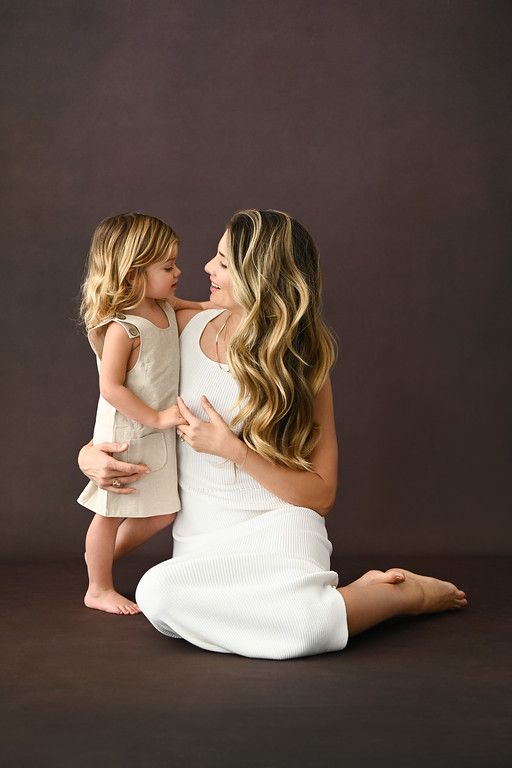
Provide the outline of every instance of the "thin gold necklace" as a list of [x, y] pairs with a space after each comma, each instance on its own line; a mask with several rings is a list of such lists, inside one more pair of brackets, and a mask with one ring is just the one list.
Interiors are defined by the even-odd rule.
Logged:
[[[218, 340], [220, 335], [225, 328], [230, 318], [232, 313], [230, 312], [227, 318], [221, 327], [218, 331], [215, 338], [215, 342], [217, 362], [218, 365], [221, 370], [227, 370], [229, 373], [229, 368], [225, 369], [221, 366], [218, 348]], [[226, 334], [224, 334], [224, 341], [226, 347], [225, 337]]]

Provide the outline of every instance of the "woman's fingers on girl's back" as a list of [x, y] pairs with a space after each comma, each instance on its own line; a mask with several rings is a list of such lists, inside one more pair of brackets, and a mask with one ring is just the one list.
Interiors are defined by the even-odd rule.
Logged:
[[135, 479], [140, 479], [140, 476], [150, 472], [149, 468], [144, 464], [133, 464], [114, 459], [113, 459], [109, 465], [109, 469], [115, 472], [116, 477], [120, 472], [126, 477], [135, 477]]
[[127, 486], [132, 485], [130, 484], [135, 483], [142, 478], [140, 474], [135, 474], [133, 475], [119, 476], [116, 478], [122, 485]]
[[136, 488], [126, 487], [121, 487], [119, 488], [111, 486], [107, 486], [103, 488], [106, 490], [110, 493], [121, 494], [131, 494], [136, 492]]

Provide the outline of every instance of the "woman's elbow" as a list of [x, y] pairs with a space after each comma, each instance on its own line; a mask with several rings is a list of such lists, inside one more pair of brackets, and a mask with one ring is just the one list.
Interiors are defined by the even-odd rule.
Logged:
[[320, 516], [325, 517], [327, 516], [332, 509], [334, 505], [334, 502], [331, 503], [322, 505], [317, 505], [315, 510]]
[[316, 504], [312, 507], [317, 513], [323, 517], [326, 517], [333, 508], [335, 504], [336, 496], [336, 490], [324, 493], [320, 498], [316, 500]]

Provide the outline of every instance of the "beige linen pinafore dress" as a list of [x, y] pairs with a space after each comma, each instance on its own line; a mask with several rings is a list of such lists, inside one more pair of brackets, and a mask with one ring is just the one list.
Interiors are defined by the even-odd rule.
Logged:
[[[111, 442], [129, 443], [128, 451], [114, 456], [124, 461], [146, 464], [152, 471], [136, 482], [137, 494], [113, 494], [99, 488], [91, 481], [78, 498], [78, 503], [103, 516], [122, 517], [148, 517], [173, 513], [181, 509], [177, 485], [176, 450], [176, 429], [157, 430], [135, 422], [118, 411], [100, 395], [92, 443]], [[98, 370], [100, 368], [105, 332], [109, 322], [115, 322], [122, 326], [130, 338], [140, 337], [139, 357], [135, 365], [126, 375], [125, 386], [150, 407], [159, 411], [176, 404], [179, 378], [179, 346], [176, 320], [174, 310], [167, 302], [161, 302], [168, 320], [168, 328], [159, 328], [146, 319], [135, 315], [120, 313], [90, 331], [89, 341], [97, 357]]]

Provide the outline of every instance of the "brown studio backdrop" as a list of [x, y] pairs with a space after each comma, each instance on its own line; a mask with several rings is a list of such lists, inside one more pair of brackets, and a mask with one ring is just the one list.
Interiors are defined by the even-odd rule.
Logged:
[[[95, 361], [74, 323], [78, 288], [91, 231], [100, 218], [117, 211], [142, 210], [167, 219], [181, 236], [182, 296], [197, 298], [208, 295], [203, 269], [232, 211], [248, 206], [287, 209], [309, 228], [322, 250], [325, 312], [342, 345], [333, 377], [341, 452], [340, 492], [327, 524], [337, 555], [376, 553], [385, 564], [388, 553], [503, 553], [510, 549], [510, 519], [507, 495], [510, 425], [507, 340], [511, 321], [505, 286], [510, 276], [509, 170], [510, 148], [511, 5], [505, 2], [248, 2], [42, 2], [1, 3], [3, 33], [4, 178], [10, 192], [3, 207], [4, 291], [4, 519], [1, 546], [4, 556], [32, 558], [79, 554], [89, 517], [74, 501], [84, 482], [75, 465], [76, 450], [91, 434], [97, 395]], [[155, 546], [162, 555], [168, 546], [162, 539]]]

